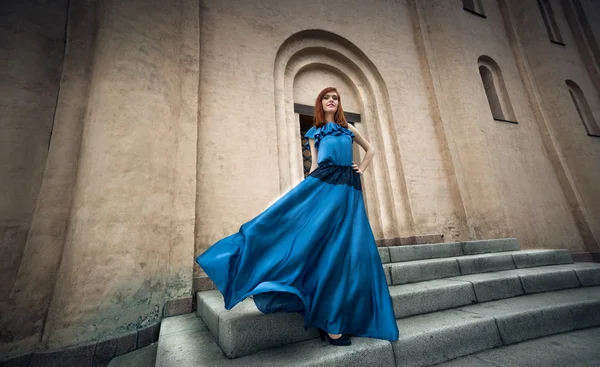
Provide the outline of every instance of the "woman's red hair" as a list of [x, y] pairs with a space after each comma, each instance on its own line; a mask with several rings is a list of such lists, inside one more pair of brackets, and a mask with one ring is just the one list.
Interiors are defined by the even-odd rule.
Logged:
[[345, 118], [344, 113], [342, 106], [341, 96], [335, 87], [329, 87], [322, 90], [317, 97], [315, 102], [314, 111], [314, 126], [318, 128], [326, 124], [328, 121], [325, 120], [325, 115], [322, 104], [322, 100], [324, 95], [333, 91], [337, 93], [338, 97], [338, 106], [337, 110], [334, 115], [334, 122], [343, 127], [348, 128], [348, 123]]

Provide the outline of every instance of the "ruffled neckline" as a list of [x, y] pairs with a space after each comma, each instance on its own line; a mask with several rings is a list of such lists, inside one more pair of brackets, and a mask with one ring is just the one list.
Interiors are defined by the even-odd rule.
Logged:
[[318, 149], [320, 141], [323, 137], [330, 135], [336, 136], [339, 135], [345, 135], [349, 136], [353, 139], [355, 136], [350, 129], [344, 127], [332, 121], [329, 121], [324, 125], [318, 128], [313, 126], [304, 136], [308, 138], [313, 138], [315, 141], [315, 147]]

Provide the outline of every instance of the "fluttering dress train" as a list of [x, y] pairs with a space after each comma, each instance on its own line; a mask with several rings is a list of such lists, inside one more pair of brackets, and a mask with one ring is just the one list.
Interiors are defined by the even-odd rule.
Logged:
[[241, 226], [238, 232], [221, 239], [195, 259], [224, 296], [224, 308], [229, 309], [251, 295], [257, 308], [265, 314], [280, 311], [301, 313], [304, 317], [304, 329], [314, 326], [333, 334], [345, 334], [389, 340], [397, 340], [399, 336], [391, 299], [377, 247], [365, 210], [359, 174], [352, 169], [352, 147], [354, 133], [332, 121], [319, 128], [312, 127], [304, 136], [314, 139], [318, 152], [318, 168], [292, 189], [260, 214]]

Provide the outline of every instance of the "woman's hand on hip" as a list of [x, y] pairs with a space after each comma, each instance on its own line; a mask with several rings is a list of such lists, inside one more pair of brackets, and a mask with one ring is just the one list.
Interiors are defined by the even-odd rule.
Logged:
[[352, 166], [353, 170], [360, 174], [364, 173], [363, 172], [354, 162], [352, 162]]

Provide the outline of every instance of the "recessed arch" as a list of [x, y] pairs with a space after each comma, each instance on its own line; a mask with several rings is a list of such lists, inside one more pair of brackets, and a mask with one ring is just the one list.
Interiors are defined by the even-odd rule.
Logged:
[[383, 79], [375, 66], [361, 50], [345, 38], [325, 30], [305, 30], [291, 36], [282, 43], [276, 55], [274, 69], [274, 85], [276, 124], [278, 140], [278, 154], [280, 189], [283, 194], [298, 183], [302, 177], [302, 157], [296, 143], [300, 138], [299, 126], [294, 113], [293, 80], [299, 71], [312, 67], [325, 67], [348, 79], [360, 101], [362, 121], [357, 127], [373, 145], [380, 148], [371, 168], [363, 176], [365, 183], [365, 193], [371, 204], [368, 209], [376, 236], [384, 238], [400, 237], [400, 233], [413, 232], [413, 224], [397, 138], [392, 120], [388, 93]]
[[591, 136], [600, 137], [600, 128], [593, 115], [586, 98], [582, 90], [577, 83], [571, 80], [564, 80], [567, 86], [572, 99], [573, 103], [584, 126], [587, 132], [587, 134]]
[[556, 43], [563, 44], [563, 40], [561, 35], [560, 30], [556, 21], [552, 7], [548, 0], [537, 0], [538, 6], [546, 28], [549, 37], [551, 41]]
[[478, 68], [482, 82], [491, 112], [494, 119], [509, 122], [516, 122], [516, 118], [514, 112], [501, 70], [497, 63], [491, 58], [485, 55], [481, 55], [478, 60]]

